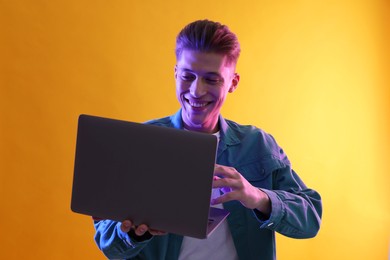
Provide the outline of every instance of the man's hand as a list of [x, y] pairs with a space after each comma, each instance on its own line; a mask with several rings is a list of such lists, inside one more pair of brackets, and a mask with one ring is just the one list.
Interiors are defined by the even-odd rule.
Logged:
[[164, 235], [168, 233], [166, 232], [153, 229], [149, 229], [148, 225], [142, 224], [136, 227], [135, 224], [134, 226], [130, 220], [126, 220], [122, 222], [120, 227], [123, 232], [127, 233], [132, 229], [134, 229], [135, 234], [138, 236], [143, 236], [147, 231], [152, 235]]
[[217, 198], [212, 200], [212, 204], [218, 204], [234, 200], [240, 201], [242, 205], [250, 209], [256, 209], [268, 216], [270, 215], [271, 211], [271, 206], [270, 201], [268, 195], [259, 189], [251, 185], [235, 168], [231, 167], [224, 166], [216, 164], [214, 174], [213, 188], [220, 188], [224, 194]]

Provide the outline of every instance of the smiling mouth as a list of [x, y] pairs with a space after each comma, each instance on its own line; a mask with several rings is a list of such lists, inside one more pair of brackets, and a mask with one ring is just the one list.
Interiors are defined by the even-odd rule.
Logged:
[[207, 105], [211, 103], [212, 102], [199, 101], [195, 101], [187, 99], [185, 99], [186, 101], [192, 108], [199, 109], [206, 107]]

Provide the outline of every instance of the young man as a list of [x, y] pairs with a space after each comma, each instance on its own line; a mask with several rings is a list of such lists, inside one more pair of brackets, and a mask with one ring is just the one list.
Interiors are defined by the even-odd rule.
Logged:
[[[153, 124], [208, 133], [217, 135], [219, 139], [217, 162], [215, 167], [212, 204], [221, 206], [230, 211], [230, 217], [208, 239], [202, 240], [170, 234], [160, 231], [148, 229], [146, 225], [133, 226], [129, 219], [121, 223], [108, 220], [95, 220], [96, 235], [95, 240], [100, 248], [108, 258], [134, 259], [214, 259], [218, 260], [241, 259], [276, 259], [275, 231], [292, 238], [310, 238], [316, 235], [320, 227], [322, 210], [320, 195], [316, 191], [308, 189], [291, 167], [289, 160], [272, 136], [253, 126], [243, 126], [222, 117], [220, 111], [228, 93], [234, 92], [238, 85], [240, 77], [235, 71], [236, 63], [241, 49], [236, 36], [226, 26], [207, 20], [201, 20], [188, 25], [177, 35], [176, 50], [177, 63], [175, 67], [176, 93], [181, 106], [181, 110], [172, 116], [147, 122]], [[197, 176], [188, 176], [189, 181]]]

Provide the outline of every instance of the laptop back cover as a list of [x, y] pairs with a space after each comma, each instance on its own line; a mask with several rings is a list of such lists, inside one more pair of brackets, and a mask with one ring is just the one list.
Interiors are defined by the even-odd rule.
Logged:
[[203, 238], [207, 236], [207, 226], [217, 143], [217, 139], [214, 135], [186, 131], [165, 127], [135, 123], [85, 115], [81, 115], [79, 119], [71, 207], [74, 212], [111, 220], [122, 221], [129, 218], [137, 225], [144, 223], [152, 228], [182, 235]]

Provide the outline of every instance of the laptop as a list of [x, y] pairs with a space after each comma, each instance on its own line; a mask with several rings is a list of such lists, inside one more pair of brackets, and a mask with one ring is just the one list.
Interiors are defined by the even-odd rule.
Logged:
[[217, 136], [208, 134], [181, 130], [167, 127], [130, 122], [88, 115], [79, 115], [71, 204], [71, 211], [103, 219], [108, 219], [116, 221], [132, 220], [136, 226], [143, 223], [154, 229], [185, 236], [203, 239], [208, 237], [230, 213], [223, 209], [210, 207], [213, 175], [217, 148]]

